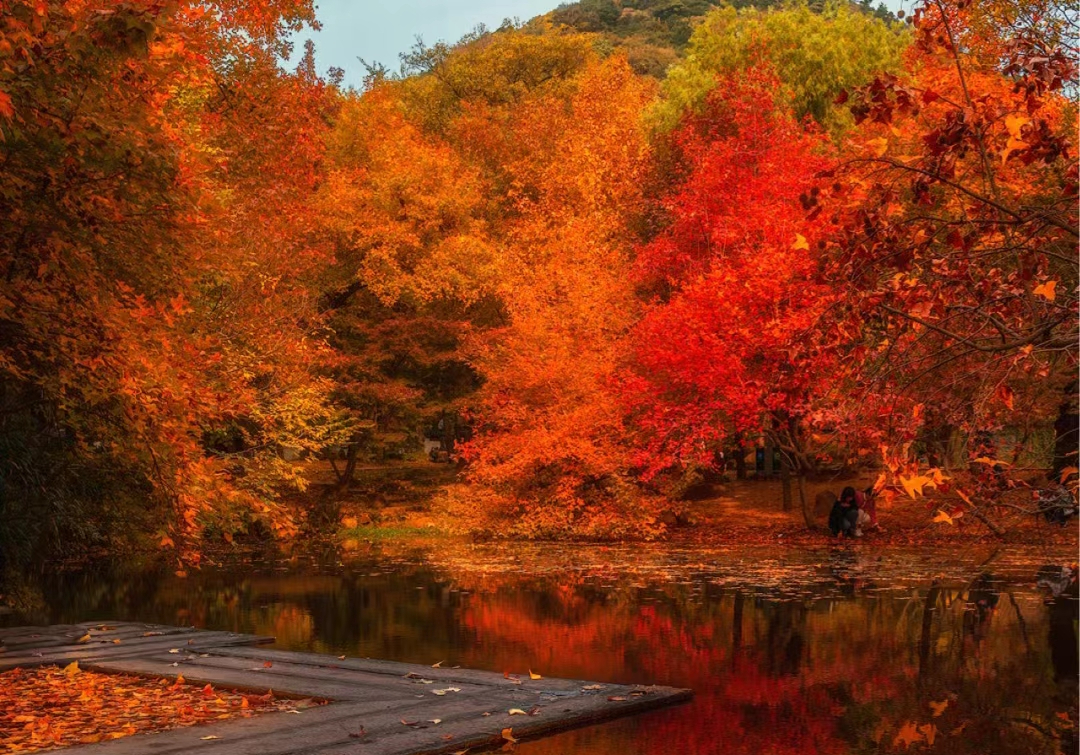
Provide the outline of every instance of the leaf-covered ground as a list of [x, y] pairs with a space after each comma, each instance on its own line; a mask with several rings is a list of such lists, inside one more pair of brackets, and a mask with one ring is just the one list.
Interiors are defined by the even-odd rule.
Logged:
[[39, 751], [78, 744], [88, 744], [132, 735], [294, 708], [297, 701], [275, 699], [272, 692], [260, 696], [186, 683], [181, 676], [176, 680], [83, 671], [74, 663], [63, 668], [52, 666], [30, 669], [17, 669], [0, 674], [0, 751], [22, 753]]

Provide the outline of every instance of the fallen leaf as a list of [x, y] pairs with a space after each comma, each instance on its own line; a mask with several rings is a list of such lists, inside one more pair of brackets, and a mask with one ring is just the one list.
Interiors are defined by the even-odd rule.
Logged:
[[538, 680], [544, 678], [539, 674], [534, 673], [530, 668], [529, 673], [529, 678], [532, 680]]
[[432, 693], [436, 695], [443, 696], [450, 692], [461, 692], [460, 688], [449, 687], [444, 689], [438, 690], [432, 690]]
[[91, 635], [88, 633], [76, 639], [76, 643], [82, 644], [87, 643], [91, 640]]
[[266, 661], [262, 664], [264, 668], [271, 668], [274, 664], [270, 661]]
[[70, 678], [74, 676], [80, 672], [78, 661], [74, 661], [63, 668], [63, 673]]
[[1062, 483], [1074, 476], [1080, 474], [1080, 469], [1074, 466], [1070, 466], [1072, 467], [1067, 467], [1062, 470], [1059, 478]]
[[586, 685], [581, 689], [589, 691], [594, 690], [601, 690], [603, 685], [599, 684], [593, 684], [591, 685]]
[[527, 715], [525, 711], [521, 709], [517, 708], [512, 708], [508, 710], [508, 715]]
[[933, 717], [940, 717], [947, 708], [949, 704], [949, 700], [944, 700], [940, 702], [936, 702], [932, 701], [928, 703], [933, 712]]
[[809, 250], [809, 244], [807, 240], [804, 236], [800, 234], [796, 234], [796, 239], [792, 247], [793, 250]]
[[893, 741], [893, 746], [897, 747], [902, 744], [906, 750], [911, 744], [923, 741], [923, 736], [919, 731], [917, 725], [913, 722], [908, 722], [903, 725]]
[[508, 742], [515, 743], [519, 740], [513, 737], [513, 731], [511, 727], [507, 727], [502, 730], [501, 734], [504, 740]]
[[343, 655], [339, 655], [341, 656], [338, 656], [338, 660], [345, 660], [347, 656]]
[[432, 664], [431, 668], [440, 668], [443, 662], [445, 661], [440, 660], [440, 661], [433, 664]]
[[437, 719], [429, 719], [428, 722], [433, 724], [436, 725], [440, 724], [442, 721], [442, 719], [435, 718]]
[[181, 650], [177, 649], [170, 649], [168, 652], [171, 654], [179, 654]]
[[210, 740], [214, 740], [219, 739], [219, 737], [214, 735], [207, 735], [209, 736], [204, 736], [200, 738], [201, 740], [205, 741]]
[[613, 702], [619, 702], [626, 701], [628, 697], [622, 696], [609, 696], [606, 701]]

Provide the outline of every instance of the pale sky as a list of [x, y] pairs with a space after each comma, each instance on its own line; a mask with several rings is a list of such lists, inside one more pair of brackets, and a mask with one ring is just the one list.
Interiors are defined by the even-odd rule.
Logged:
[[[295, 37], [295, 59], [303, 50], [303, 42], [310, 37], [315, 42], [317, 67], [323, 75], [331, 65], [345, 70], [345, 83], [359, 88], [365, 72], [358, 57], [370, 63], [382, 63], [395, 72], [399, 68], [399, 54], [410, 49], [419, 35], [427, 44], [443, 41], [455, 42], [481, 22], [493, 30], [509, 17], [524, 21], [554, 9], [565, 0], [387, 0], [317, 0], [317, 16], [324, 26], [320, 32], [306, 30]], [[910, 10], [914, 0], [885, 0], [885, 4], [893, 10]]]
[[409, 51], [418, 35], [429, 45], [441, 40], [456, 41], [481, 22], [492, 29], [497, 28], [505, 18], [519, 18], [521, 22], [554, 9], [563, 0], [391, 0], [384, 2], [376, 0], [317, 0], [317, 16], [324, 27], [318, 32], [306, 30], [294, 38], [296, 51], [302, 52], [305, 39], [312, 38], [316, 45], [316, 59], [319, 72], [325, 74], [330, 65], [342, 68], [346, 71], [345, 83], [359, 87], [365, 72], [357, 57], [370, 63], [379, 61], [395, 72], [399, 65], [399, 53]]

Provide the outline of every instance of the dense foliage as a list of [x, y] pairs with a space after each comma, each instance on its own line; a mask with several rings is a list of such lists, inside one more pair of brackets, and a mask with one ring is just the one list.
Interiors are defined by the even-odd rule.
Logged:
[[[1027, 481], [1002, 470], [1025, 457], [1065, 480], [1076, 463], [1077, 213], [1075, 11], [1052, 0], [929, 0], [904, 24], [865, 5], [581, 1], [524, 25], [413, 50], [398, 77], [374, 70], [361, 93], [317, 77], [311, 46], [294, 73], [280, 66], [290, 35], [315, 19], [305, 0], [193, 3], [0, 0], [0, 560], [17, 563], [139, 536], [197, 558], [201, 537], [260, 531], [287, 537], [325, 514], [304, 492], [315, 457], [347, 458], [338, 486], [347, 488], [358, 459], [418, 450], [425, 435], [462, 440], [463, 476], [445, 504], [463, 529], [495, 535], [604, 538], [658, 536], [670, 480], [765, 438], [783, 449], [785, 469], [804, 472], [823, 464], [883, 466], [886, 491], [945, 487], [950, 466], [986, 471], [957, 486], [956, 507], [981, 515]], [[1053, 460], [1034, 447], [1050, 432]]]

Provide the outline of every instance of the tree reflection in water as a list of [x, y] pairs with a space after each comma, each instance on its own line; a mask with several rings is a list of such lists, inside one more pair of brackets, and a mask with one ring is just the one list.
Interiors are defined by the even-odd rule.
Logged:
[[433, 549], [376, 549], [343, 564], [337, 554], [272, 562], [239, 562], [177, 579], [166, 569], [98, 569], [51, 578], [41, 584], [48, 607], [32, 621], [135, 619], [275, 635], [283, 648], [472, 667], [588, 679], [687, 686], [697, 693], [689, 705], [521, 744], [522, 755], [581, 753], [600, 755], [732, 753], [871, 753], [912, 749], [945, 754], [1075, 753], [1078, 666], [1076, 582], [1052, 594], [1045, 569], [1021, 552], [967, 558], [835, 549], [825, 552], [764, 551], [705, 554], [662, 549], [585, 549], [439, 545]]

